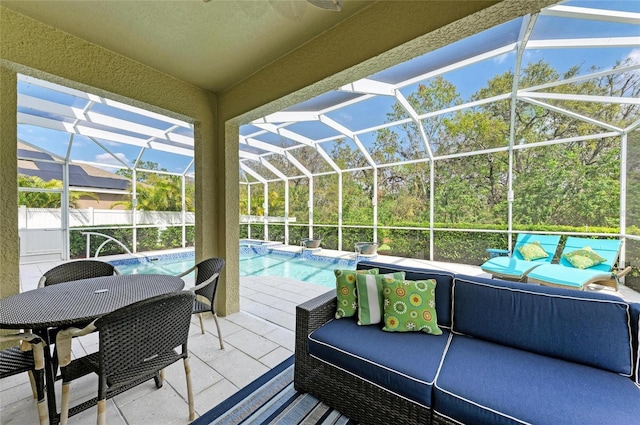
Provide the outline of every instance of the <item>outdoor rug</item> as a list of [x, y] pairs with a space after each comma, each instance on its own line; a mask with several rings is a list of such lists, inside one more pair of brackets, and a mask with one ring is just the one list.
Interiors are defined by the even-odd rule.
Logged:
[[293, 425], [299, 424], [310, 425], [355, 425], [356, 423], [320, 401], [311, 395], [297, 392], [293, 387], [294, 367], [294, 355], [285, 361], [194, 421], [191, 425], [226, 425], [247, 424], [264, 425], [270, 424]]

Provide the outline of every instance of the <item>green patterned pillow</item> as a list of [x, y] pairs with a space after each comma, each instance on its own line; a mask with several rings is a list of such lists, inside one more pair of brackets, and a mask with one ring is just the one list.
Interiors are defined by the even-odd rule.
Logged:
[[358, 274], [356, 280], [358, 312], [358, 325], [368, 325], [381, 323], [383, 314], [383, 281], [393, 281], [398, 279], [403, 280], [405, 277], [405, 272], [397, 272], [382, 275]]
[[571, 264], [574, 268], [585, 269], [606, 262], [606, 259], [600, 256], [589, 246], [585, 246], [584, 248], [567, 253], [563, 255]]
[[344, 317], [352, 317], [356, 315], [357, 309], [356, 274], [366, 274], [377, 275], [379, 270], [376, 268], [373, 269], [363, 270], [343, 270], [337, 269], [333, 271], [336, 277], [337, 301], [337, 308], [335, 316], [337, 320]]
[[396, 280], [392, 282], [383, 282], [384, 310], [384, 331], [395, 332], [421, 331], [435, 335], [441, 335], [442, 331], [437, 324], [437, 317], [435, 307], [435, 293], [436, 281], [432, 279], [415, 281], [405, 280]]
[[542, 247], [538, 241], [533, 242], [525, 244], [517, 248], [524, 260], [529, 261], [548, 257], [549, 255]]

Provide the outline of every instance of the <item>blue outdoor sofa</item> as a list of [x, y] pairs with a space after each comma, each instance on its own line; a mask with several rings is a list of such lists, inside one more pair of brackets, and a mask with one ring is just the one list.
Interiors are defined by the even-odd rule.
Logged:
[[613, 295], [583, 292], [454, 274], [441, 271], [401, 267], [372, 262], [360, 262], [357, 269], [379, 268], [379, 274], [405, 270], [407, 280], [436, 279], [435, 302], [438, 324], [444, 333], [436, 336], [420, 332], [384, 332], [379, 325], [360, 326], [354, 318], [335, 319], [336, 297], [333, 291], [297, 307], [295, 361], [295, 386], [298, 391], [308, 392], [361, 424], [577, 424], [623, 424], [640, 423], [640, 385], [638, 381], [640, 305], [628, 303]]

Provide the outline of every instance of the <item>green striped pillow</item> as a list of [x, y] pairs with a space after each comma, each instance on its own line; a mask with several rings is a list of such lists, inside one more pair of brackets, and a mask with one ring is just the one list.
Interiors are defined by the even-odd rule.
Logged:
[[357, 275], [356, 285], [358, 300], [358, 325], [368, 325], [381, 323], [383, 316], [383, 281], [392, 282], [395, 280], [403, 280], [405, 277], [405, 272], [396, 272], [392, 273], [379, 275]]

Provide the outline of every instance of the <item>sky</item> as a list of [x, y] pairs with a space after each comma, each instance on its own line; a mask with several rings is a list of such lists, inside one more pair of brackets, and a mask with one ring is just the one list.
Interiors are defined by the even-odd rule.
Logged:
[[[583, 48], [526, 50], [523, 65], [543, 59], [548, 62], [561, 73], [566, 71], [570, 66], [581, 65], [582, 73], [587, 73], [591, 66], [606, 69], [613, 67], [617, 61], [631, 56], [640, 65], [640, 26], [635, 25], [540, 16], [531, 36], [531, 40], [604, 37], [638, 37], [637, 45], [629, 47], [587, 49]], [[520, 19], [502, 25], [372, 76], [373, 79], [392, 80], [400, 76], [424, 73], [429, 67], [468, 57], [478, 50], [488, 50], [514, 41], [520, 28]], [[493, 76], [513, 70], [515, 53], [511, 52], [441, 75], [457, 87], [461, 97], [467, 100]], [[381, 96], [328, 114], [333, 119], [354, 131], [383, 123], [395, 102], [393, 98]], [[22, 124], [18, 126], [18, 138], [62, 156], [66, 155], [69, 138], [69, 133]], [[118, 162], [89, 138], [75, 134], [70, 158], [103, 164], [105, 169], [114, 170], [110, 165]], [[190, 165], [191, 157], [146, 149], [141, 161], [150, 161], [171, 172], [182, 173]], [[82, 108], [87, 101], [19, 81], [18, 93], [63, 103], [67, 105]], [[570, 6], [606, 8], [640, 13], [640, 1], [626, 0], [622, 1], [571, 1], [563, 3]], [[101, 144], [111, 150], [114, 155], [129, 166], [138, 156], [141, 148], [98, 138]], [[99, 113], [110, 114], [119, 119], [135, 118], [138, 123], [158, 128], [167, 128], [167, 124], [151, 118], [139, 116], [103, 105], [98, 105], [93, 110]], [[296, 124], [290, 128], [315, 138], [327, 137], [336, 131], [321, 128], [322, 124], [312, 122]], [[422, 81], [400, 89], [406, 97], [419, 85], [429, 81]], [[361, 136], [365, 146], [369, 146], [375, 138], [374, 131]], [[240, 129], [241, 134], [256, 130], [252, 125]], [[181, 129], [180, 134], [192, 137], [192, 130]], [[269, 136], [264, 141], [278, 142], [279, 136]], [[193, 171], [193, 165], [187, 169]]]

